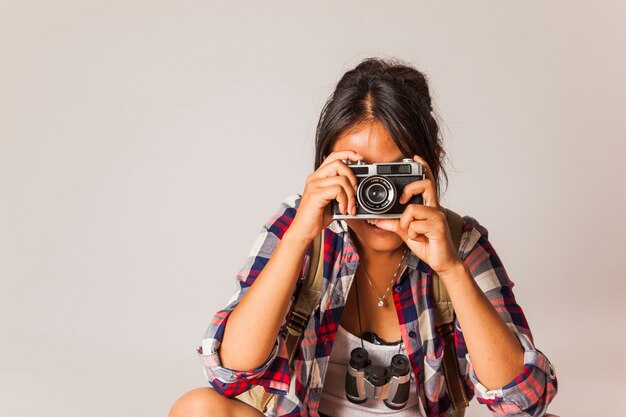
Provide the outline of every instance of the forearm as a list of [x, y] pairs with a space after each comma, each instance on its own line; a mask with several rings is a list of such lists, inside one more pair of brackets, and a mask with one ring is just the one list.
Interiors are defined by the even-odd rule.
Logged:
[[448, 292], [459, 322], [476, 375], [483, 385], [489, 389], [499, 388], [508, 383], [523, 371], [524, 352], [516, 336], [500, 317], [492, 305], [473, 278], [467, 266], [462, 263], [446, 275], [440, 277]]
[[289, 304], [309, 242], [287, 231], [279, 242], [267, 263], [245, 295], [231, 313], [225, 326], [223, 339], [219, 351], [220, 360], [223, 367], [240, 370], [250, 370], [255, 369], [264, 363], [272, 350], [282, 323], [286, 315]]

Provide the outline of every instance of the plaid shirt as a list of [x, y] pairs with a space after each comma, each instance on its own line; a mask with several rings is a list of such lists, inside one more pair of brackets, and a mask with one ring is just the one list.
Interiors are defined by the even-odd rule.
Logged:
[[[264, 364], [257, 369], [245, 371], [227, 369], [221, 366], [218, 352], [228, 317], [269, 260], [270, 256], [295, 216], [301, 195], [295, 194], [283, 201], [279, 210], [263, 227], [243, 267], [237, 275], [238, 289], [225, 308], [215, 314], [197, 351], [202, 363], [205, 376], [215, 390], [229, 398], [260, 384], [269, 392], [277, 393], [275, 407], [267, 412], [267, 416], [317, 416], [323, 383], [338, 325], [359, 261], [359, 257], [345, 221], [335, 219], [325, 230], [324, 266], [321, 301], [308, 322], [290, 372], [284, 337], [286, 326], [285, 319], [271, 353]], [[514, 283], [509, 279], [500, 259], [488, 240], [488, 231], [470, 216], [464, 216], [464, 225], [458, 254], [469, 268], [474, 278], [502, 319], [517, 336], [525, 352], [523, 371], [507, 384], [497, 389], [488, 390], [477, 378], [457, 319], [454, 338], [461, 376], [468, 399], [475, 397], [496, 415], [519, 416], [541, 416], [557, 392], [557, 381], [554, 369], [545, 355], [535, 348], [532, 335], [522, 309], [516, 302], [512, 289]], [[433, 270], [409, 251], [401, 277], [393, 288], [393, 297], [400, 324], [401, 333], [417, 383], [416, 393], [428, 417], [452, 416], [451, 401], [445, 385], [443, 371], [443, 341], [435, 330], [434, 311], [429, 295]], [[311, 253], [311, 245], [306, 254], [290, 304], [291, 308], [307, 271]]]

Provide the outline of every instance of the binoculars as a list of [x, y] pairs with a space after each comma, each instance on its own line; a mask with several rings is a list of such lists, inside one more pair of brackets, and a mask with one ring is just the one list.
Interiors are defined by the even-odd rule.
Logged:
[[390, 366], [385, 367], [372, 365], [367, 351], [360, 346], [351, 351], [350, 361], [346, 374], [345, 384], [346, 398], [353, 403], [361, 404], [370, 399], [381, 399], [388, 408], [396, 410], [404, 408], [408, 402], [410, 387], [410, 364], [407, 356], [400, 354], [393, 355]]

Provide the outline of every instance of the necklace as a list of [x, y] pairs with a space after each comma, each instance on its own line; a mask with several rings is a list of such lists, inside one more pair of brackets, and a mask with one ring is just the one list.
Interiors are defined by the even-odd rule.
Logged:
[[398, 274], [401, 266], [408, 252], [408, 249], [405, 249], [404, 253], [399, 263], [395, 273], [389, 285], [382, 296], [378, 297], [375, 291], [375, 288], [373, 284], [365, 267], [362, 268], [366, 276], [367, 280], [370, 285], [370, 288], [374, 296], [378, 298], [377, 306], [382, 308], [385, 304], [386, 299], [392, 286], [396, 280]]
[[[365, 349], [364, 348], [363, 336], [362, 323], [361, 325], [360, 310], [359, 295], [358, 286], [358, 280], [353, 281], [355, 284], [357, 309], [357, 313], [359, 326], [359, 334], [360, 332], [359, 338], [361, 342], [361, 348]], [[404, 345], [401, 340], [401, 342], [399, 343], [399, 347], [398, 354], [400, 354], [401, 349], [405, 349]], [[406, 256], [406, 251], [405, 254]]]

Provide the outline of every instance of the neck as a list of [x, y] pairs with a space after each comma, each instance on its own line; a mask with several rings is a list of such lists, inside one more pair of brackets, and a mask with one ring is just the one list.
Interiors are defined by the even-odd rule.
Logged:
[[377, 266], [388, 266], [393, 264], [397, 266], [398, 263], [408, 248], [404, 243], [394, 250], [388, 251], [380, 251], [361, 244], [361, 242], [355, 241], [355, 245], [357, 249], [362, 266], [363, 265], [367, 268], [368, 272], [372, 269], [378, 269]]
[[[383, 295], [394, 279], [397, 279], [401, 271], [401, 262], [405, 253], [409, 249], [404, 244], [392, 251], [377, 251], [370, 248], [357, 248], [359, 251], [359, 256], [361, 260], [359, 269], [361, 270], [360, 277], [360, 281], [362, 285], [373, 286], [375, 292], [379, 297]], [[368, 276], [371, 284], [367, 281]]]

